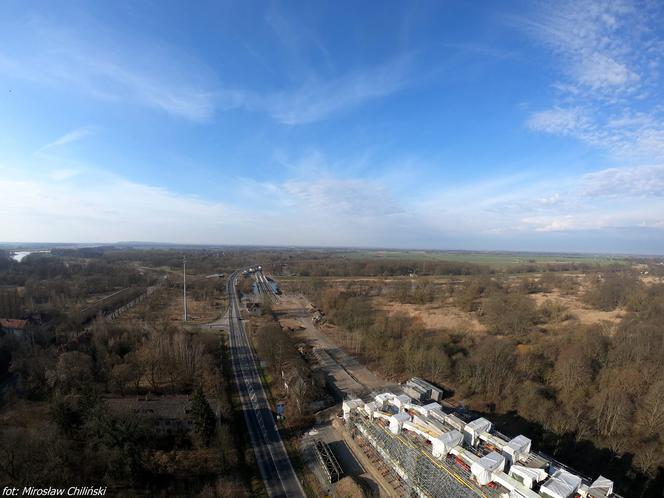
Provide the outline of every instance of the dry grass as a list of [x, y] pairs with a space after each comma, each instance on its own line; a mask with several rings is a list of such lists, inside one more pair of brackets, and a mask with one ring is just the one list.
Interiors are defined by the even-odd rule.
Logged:
[[382, 310], [391, 315], [398, 313], [403, 313], [412, 317], [419, 318], [427, 329], [434, 330], [446, 329], [470, 333], [481, 334], [486, 333], [487, 329], [477, 318], [473, 313], [468, 313], [461, 310], [449, 303], [441, 304], [427, 304], [423, 305], [413, 304], [405, 304], [386, 300], [385, 298], [377, 298], [373, 301], [376, 309]]
[[572, 315], [580, 322], [585, 325], [596, 324], [602, 322], [609, 322], [612, 324], [618, 324], [623, 317], [624, 311], [619, 309], [612, 311], [602, 311], [594, 309], [585, 304], [576, 296], [561, 295], [559, 292], [555, 291], [550, 293], [538, 293], [530, 295], [538, 305], [544, 304], [545, 300], [564, 305]]

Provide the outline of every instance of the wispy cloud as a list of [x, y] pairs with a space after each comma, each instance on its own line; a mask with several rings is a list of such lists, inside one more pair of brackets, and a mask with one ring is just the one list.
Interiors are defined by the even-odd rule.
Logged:
[[0, 189], [5, 192], [3, 208], [9, 222], [3, 228], [3, 237], [8, 240], [32, 240], [105, 242], [121, 240], [192, 241], [204, 242], [221, 229], [221, 225], [228, 226], [230, 231], [234, 225], [233, 211], [221, 204], [178, 194], [163, 188], [133, 182], [105, 172], [89, 170], [76, 176], [63, 176], [56, 184], [45, 178], [10, 175], [0, 177]]
[[[664, 197], [664, 164], [655, 166], [646, 166], [615, 168], [611, 168], [587, 174], [582, 177], [580, 182], [582, 194], [588, 196], [629, 197]], [[664, 219], [664, 213], [660, 214]]]
[[619, 158], [654, 160], [664, 160], [664, 109], [662, 105], [661, 67], [664, 56], [664, 42], [659, 27], [664, 20], [664, 11], [657, 3], [620, 1], [598, 2], [588, 0], [580, 2], [565, 1], [546, 5], [532, 15], [519, 21], [526, 30], [552, 52], [562, 79], [551, 82], [556, 97], [550, 108], [534, 112], [527, 120], [526, 125], [534, 131], [570, 136], [602, 149]]
[[[408, 82], [411, 56], [403, 52], [380, 64], [368, 64], [344, 71], [337, 71], [329, 64], [325, 75], [320, 74], [312, 64], [301, 78], [289, 79], [290, 69], [283, 72], [283, 78], [260, 90], [246, 86], [238, 87], [228, 84], [206, 64], [183, 53], [163, 41], [132, 38], [131, 42], [121, 43], [123, 36], [100, 29], [95, 31], [94, 44], [84, 34], [41, 23], [31, 24], [31, 36], [20, 43], [8, 43], [0, 56], [0, 74], [31, 81], [35, 84], [53, 86], [64, 92], [72, 92], [109, 102], [122, 102], [154, 109], [194, 122], [210, 122], [217, 113], [237, 109], [268, 114], [277, 122], [288, 125], [302, 125], [328, 119], [373, 100], [390, 95], [402, 89]], [[316, 38], [311, 32], [302, 40], [294, 35], [288, 38], [289, 27], [278, 24], [280, 37], [294, 46]], [[323, 45], [318, 42], [320, 53], [325, 53]]]
[[579, 108], [567, 108], [556, 107], [546, 110], [538, 111], [530, 115], [527, 121], [527, 126], [533, 130], [543, 132], [564, 135], [577, 135], [590, 126], [590, 120], [584, 111]]
[[290, 125], [306, 124], [326, 119], [375, 99], [387, 96], [401, 90], [408, 82], [407, 72], [410, 58], [402, 56], [381, 65], [351, 72], [333, 79], [311, 81], [292, 91], [277, 93], [266, 98], [262, 103], [266, 110], [279, 122]]
[[96, 24], [94, 43], [82, 33], [40, 22], [26, 24], [26, 31], [21, 34], [24, 38], [16, 40], [5, 39], [5, 46], [0, 61], [0, 74], [31, 81], [36, 84], [53, 86], [64, 92], [74, 91], [87, 96], [112, 102], [127, 102], [163, 111], [172, 115], [193, 121], [208, 121], [212, 116], [216, 106], [214, 81], [204, 64], [189, 59], [164, 43], [155, 43], [135, 38], [124, 43], [118, 41], [126, 38], [118, 33], [110, 33]]
[[45, 145], [39, 149], [39, 153], [46, 150], [59, 147], [82, 140], [96, 133], [97, 129], [91, 126], [87, 126], [85, 127], [81, 127], [71, 131], [61, 136], [55, 140]]

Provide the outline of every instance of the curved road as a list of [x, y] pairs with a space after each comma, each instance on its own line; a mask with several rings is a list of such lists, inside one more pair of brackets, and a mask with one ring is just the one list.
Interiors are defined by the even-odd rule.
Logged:
[[306, 497], [291, 463], [275, 423], [274, 418], [265, 393], [249, 341], [240, 318], [240, 305], [236, 289], [237, 278], [242, 270], [238, 270], [229, 276], [228, 284], [229, 308], [229, 333], [231, 357], [235, 380], [241, 400], [245, 420], [259, 468], [267, 491], [270, 497]]

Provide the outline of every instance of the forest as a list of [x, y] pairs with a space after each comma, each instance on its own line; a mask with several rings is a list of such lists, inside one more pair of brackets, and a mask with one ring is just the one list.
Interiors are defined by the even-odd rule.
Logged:
[[[170, 318], [173, 301], [182, 294], [176, 271], [183, 257], [158, 251], [122, 251], [64, 250], [27, 256], [20, 264], [0, 254], [0, 316], [28, 321], [24, 337], [0, 333], [1, 386], [0, 415], [0, 482], [18, 485], [42, 486], [105, 485], [116, 495], [231, 497], [260, 495], [262, 487], [241, 429], [243, 421], [233, 402], [234, 390], [226, 342], [217, 334], [183, 326]], [[107, 308], [98, 306], [90, 319], [82, 319], [81, 309], [123, 289], [144, 289], [163, 281], [167, 282], [120, 317], [108, 322], [103, 315]], [[225, 290], [225, 282], [195, 277], [197, 271], [220, 270], [207, 252], [188, 254], [192, 264], [191, 301], [214, 304]], [[156, 412], [163, 420], [139, 414]]]

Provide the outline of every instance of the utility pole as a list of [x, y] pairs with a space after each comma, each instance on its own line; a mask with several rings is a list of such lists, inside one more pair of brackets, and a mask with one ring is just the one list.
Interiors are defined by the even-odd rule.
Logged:
[[186, 285], [186, 256], [184, 256], [183, 259], [183, 288], [184, 310], [184, 321], [186, 322], [188, 317], [187, 316], [187, 306]]

